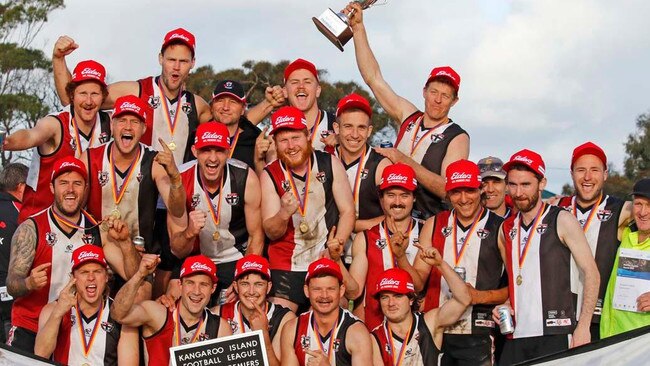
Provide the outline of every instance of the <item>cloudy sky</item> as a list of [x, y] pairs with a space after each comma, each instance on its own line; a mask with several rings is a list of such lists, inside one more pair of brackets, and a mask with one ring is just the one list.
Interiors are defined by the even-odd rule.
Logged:
[[[520, 148], [529, 148], [541, 153], [546, 162], [550, 189], [558, 192], [564, 183], [570, 182], [569, 167], [572, 148], [589, 139], [602, 146], [617, 169], [622, 169], [625, 139], [635, 128], [636, 116], [650, 110], [650, 71], [650, 27], [646, 19], [650, 11], [650, 2], [638, 0], [607, 1], [603, 0], [464, 0], [448, 1], [426, 0], [389, 0], [388, 4], [367, 10], [365, 20], [371, 44], [382, 68], [383, 75], [396, 92], [422, 108], [421, 88], [431, 68], [438, 65], [452, 65], [462, 77], [459, 103], [452, 109], [451, 117], [468, 131], [471, 137], [470, 159], [475, 161], [487, 155], [498, 156], [505, 160]], [[342, 54], [316, 30], [310, 18], [330, 7], [338, 11], [346, 2], [338, 0], [271, 0], [95, 1], [67, 0], [65, 9], [52, 13], [35, 44], [49, 54], [58, 36], [66, 34], [74, 38], [81, 47], [69, 57], [69, 66], [90, 57], [106, 65], [110, 81], [131, 80], [160, 72], [157, 57], [164, 33], [181, 26], [194, 33], [197, 39], [197, 65], [210, 64], [217, 70], [239, 66], [248, 59], [276, 61], [301, 57], [312, 60], [319, 68], [329, 70], [329, 81], [352, 80], [362, 83], [356, 66], [352, 43]]]

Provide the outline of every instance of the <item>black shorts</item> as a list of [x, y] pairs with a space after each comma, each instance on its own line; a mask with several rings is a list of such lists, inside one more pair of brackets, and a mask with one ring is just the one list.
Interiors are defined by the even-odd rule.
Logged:
[[569, 334], [554, 335], [531, 337], [512, 339], [506, 339], [503, 351], [499, 362], [499, 366], [504, 365], [510, 365], [543, 356], [566, 350], [569, 348]]
[[36, 333], [22, 327], [12, 326], [7, 337], [7, 345], [8, 345], [32, 354], [34, 353], [34, 348], [36, 336]]
[[441, 361], [441, 366], [484, 366], [488, 366], [493, 364], [492, 352], [493, 348], [493, 338], [488, 334], [483, 335], [465, 334], [444, 334], [442, 348], [443, 355]]
[[304, 291], [305, 277], [307, 272], [288, 271], [278, 270], [271, 270], [272, 288], [269, 296], [286, 299], [297, 304], [300, 309], [304, 309], [309, 307], [309, 299], [305, 296]]
[[232, 283], [234, 279], [234, 274], [237, 261], [231, 261], [233, 262], [228, 262], [216, 264], [218, 281], [216, 290], [211, 297], [210, 303], [210, 307], [214, 306], [219, 304], [219, 299], [221, 291], [226, 290]]
[[172, 254], [170, 246], [170, 240], [167, 228], [167, 210], [163, 209], [156, 209], [153, 235], [154, 241], [153, 245], [151, 249], [153, 254], [160, 254], [161, 263], [157, 266], [159, 270], [166, 271], [172, 271], [176, 268], [180, 268], [183, 261]]

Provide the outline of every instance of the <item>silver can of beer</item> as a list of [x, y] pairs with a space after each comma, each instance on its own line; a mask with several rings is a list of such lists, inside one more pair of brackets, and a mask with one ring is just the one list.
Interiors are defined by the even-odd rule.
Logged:
[[514, 325], [512, 317], [510, 311], [509, 307], [505, 305], [501, 305], [496, 309], [499, 315], [500, 329], [501, 334], [505, 335], [514, 333]]
[[466, 281], [466, 270], [464, 267], [460, 267], [456, 266], [455, 268], [454, 266], [454, 270], [459, 276], [463, 281]]
[[218, 299], [217, 301], [218, 305], [222, 305], [226, 304], [227, 300], [227, 289], [222, 289], [219, 294]]
[[132, 240], [133, 245], [137, 247], [144, 247], [145, 243], [145, 241], [143, 237], [141, 236], [134, 236]]
[[393, 143], [391, 141], [385, 140], [380, 142], [380, 147], [383, 148], [389, 148], [393, 147]]

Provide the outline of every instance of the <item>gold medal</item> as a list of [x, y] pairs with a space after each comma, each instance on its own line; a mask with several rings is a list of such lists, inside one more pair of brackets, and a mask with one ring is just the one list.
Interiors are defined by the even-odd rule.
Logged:
[[168, 144], [168, 148], [172, 151], [175, 151], [176, 147], [176, 145], [174, 141], [172, 141]]
[[516, 278], [516, 283], [517, 285], [521, 285], [523, 283], [523, 279], [521, 275], [518, 275]]
[[100, 230], [104, 232], [107, 232], [109, 228], [108, 227], [108, 222], [106, 221], [102, 221], [102, 223], [100, 225]]
[[220, 235], [219, 231], [215, 231], [212, 236], [214, 241], [218, 241], [220, 239]]
[[111, 211], [110, 216], [114, 219], [119, 219], [121, 218], [121, 214], [117, 207], [116, 207]]
[[309, 227], [307, 223], [305, 221], [301, 221], [299, 225], [299, 228], [300, 232], [304, 234], [308, 232], [309, 231]]

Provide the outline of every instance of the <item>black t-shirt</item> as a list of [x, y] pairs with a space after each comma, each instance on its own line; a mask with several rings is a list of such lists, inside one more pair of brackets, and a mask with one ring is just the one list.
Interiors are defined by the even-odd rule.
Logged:
[[[239, 123], [239, 126], [242, 130], [237, 139], [232, 156], [232, 158], [237, 159], [245, 163], [254, 170], [254, 163], [255, 143], [257, 138], [261, 132], [261, 130], [250, 122], [245, 116], [241, 116]], [[234, 144], [234, 141], [230, 142]]]

